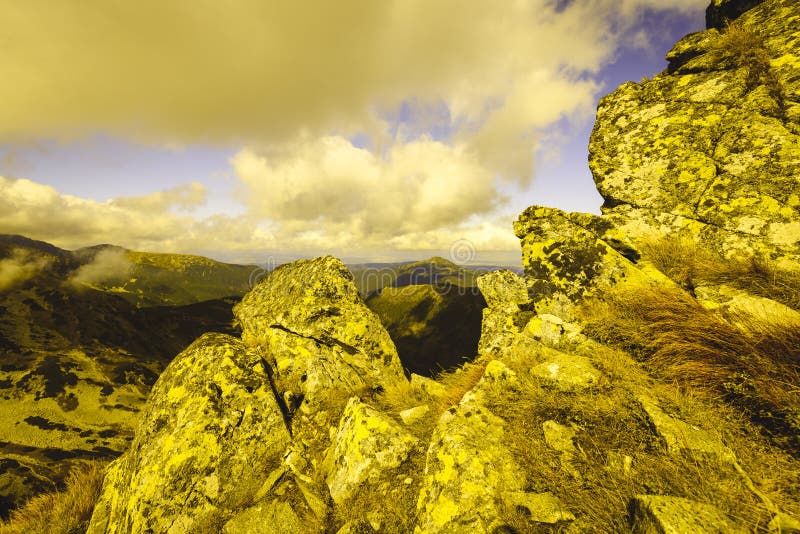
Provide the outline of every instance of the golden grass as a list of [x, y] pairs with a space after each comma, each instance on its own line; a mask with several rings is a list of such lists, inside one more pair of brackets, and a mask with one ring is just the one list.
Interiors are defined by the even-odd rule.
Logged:
[[740, 19], [727, 23], [714, 46], [712, 52], [716, 57], [721, 58], [730, 57], [738, 67], [746, 68], [747, 74], [746, 82], [748, 90], [752, 90], [761, 85], [765, 86], [781, 110], [785, 113], [785, 96], [783, 87], [771, 66], [770, 57], [763, 38], [758, 32], [744, 26]]
[[[514, 364], [521, 382], [520, 392], [510, 397], [498, 398], [491, 410], [506, 420], [508, 445], [527, 474], [528, 491], [552, 491], [577, 515], [576, 531], [607, 532], [629, 532], [627, 505], [635, 494], [660, 494], [680, 496], [717, 506], [740, 525], [754, 532], [763, 531], [771, 515], [758, 496], [751, 492], [732, 469], [695, 458], [667, 455], [631, 391], [645, 388], [673, 412], [692, 425], [709, 427], [709, 420], [759, 487], [783, 510], [791, 514], [800, 512], [796, 494], [800, 486], [800, 471], [796, 460], [772, 448], [759, 437], [750, 423], [725, 406], [689, 395], [670, 384], [655, 384], [624, 352], [594, 344], [590, 350], [594, 361], [617, 387], [591, 390], [580, 393], [566, 393], [547, 387], [525, 371], [533, 362], [520, 361]], [[577, 477], [563, 467], [560, 453], [549, 448], [545, 441], [542, 422], [549, 419], [576, 429], [576, 452], [571, 463], [581, 475]], [[510, 511], [505, 521], [518, 532], [553, 532], [552, 527], [527, 524], [525, 519]], [[628, 473], [614, 467], [614, 455], [632, 457], [632, 470]]]
[[643, 258], [652, 261], [654, 266], [682, 287], [690, 291], [701, 285], [716, 285], [725, 284], [779, 302], [796, 310], [800, 310], [800, 271], [781, 269], [773, 262], [756, 256], [732, 258], [726, 259], [706, 248], [702, 248], [691, 239], [670, 236], [643, 243], [640, 247]]
[[0, 534], [74, 534], [85, 532], [101, 490], [105, 471], [104, 464], [97, 462], [88, 462], [83, 466], [74, 466], [67, 478], [65, 490], [59, 492], [39, 495], [31, 499], [23, 506], [13, 511], [8, 521], [0, 523]]
[[606, 293], [601, 300], [589, 301], [582, 310], [587, 325], [586, 332], [595, 339], [624, 349], [647, 363], [656, 376], [723, 398], [746, 413], [787, 450], [800, 455], [799, 420], [800, 410], [800, 325], [770, 322], [764, 319], [746, 315], [725, 318], [705, 308], [683, 291], [662, 289], [619, 290]]

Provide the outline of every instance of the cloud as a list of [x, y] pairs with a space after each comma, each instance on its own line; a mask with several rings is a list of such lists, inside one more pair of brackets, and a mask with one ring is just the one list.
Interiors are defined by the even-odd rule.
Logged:
[[26, 280], [34, 276], [49, 265], [49, 261], [45, 258], [38, 257], [22, 249], [14, 249], [9, 258], [0, 259], [0, 291], [3, 291], [16, 284]]
[[530, 184], [536, 149], [560, 120], [589, 118], [600, 89], [598, 74], [625, 41], [646, 45], [645, 35], [632, 32], [644, 9], [687, 12], [700, 16], [708, 0], [605, 0], [582, 1], [540, 0], [356, 0], [287, 2], [190, 0], [125, 2], [87, 0], [80, 2], [15, 2], [0, 10], [0, 23], [4, 29], [0, 69], [9, 83], [0, 84], [0, 142], [16, 144], [45, 137], [69, 139], [96, 132], [167, 146], [208, 142], [238, 149], [231, 162], [241, 185], [240, 198], [249, 208], [244, 216], [195, 218], [190, 211], [205, 202], [208, 192], [197, 182], [160, 192], [102, 202], [70, 196], [31, 181], [0, 179], [0, 227], [70, 247], [111, 241], [130, 248], [182, 251], [381, 249], [439, 249], [463, 236], [488, 246], [516, 249], [503, 191], [523, 190]]
[[78, 268], [69, 279], [71, 283], [76, 284], [95, 285], [104, 283], [115, 282], [126, 280], [131, 271], [132, 265], [126, 256], [124, 250], [114, 249], [105, 249], [99, 251], [92, 260], [92, 261]]
[[[378, 110], [391, 109], [412, 97], [428, 102], [445, 101], [456, 119], [477, 119], [494, 103], [519, 101], [518, 95], [540, 71], [574, 82], [576, 72], [596, 72], [612, 55], [620, 36], [643, 7], [700, 12], [707, 0], [679, 0], [666, 7], [656, 0], [602, 0], [561, 4], [548, 0], [497, 2], [493, 0], [428, 0], [264, 2], [260, 0], [238, 0], [224, 3], [190, 0], [126, 2], [87, 0], [78, 3], [18, 2], [5, 6], [0, 15], [4, 35], [0, 69], [11, 83], [0, 85], [0, 140], [47, 137], [68, 137], [98, 131], [162, 143], [277, 141], [294, 137], [301, 129], [317, 135], [383, 130]], [[568, 112], [573, 108], [565, 98], [554, 111]]]
[[246, 200], [252, 214], [297, 227], [338, 225], [343, 226], [358, 239], [382, 239], [407, 233], [433, 229], [462, 222], [472, 215], [489, 213], [504, 200], [496, 190], [492, 172], [483, 166], [465, 147], [449, 145], [426, 138], [393, 146], [384, 157], [367, 150], [358, 148], [342, 137], [331, 136], [318, 139], [302, 139], [297, 142], [263, 150], [244, 149], [233, 158], [232, 163], [236, 173], [246, 188]]
[[207, 191], [203, 184], [196, 182], [188, 184], [183, 184], [170, 189], [139, 196], [118, 197], [111, 202], [115, 206], [146, 212], [157, 213], [167, 211], [174, 207], [189, 210], [206, 203]]

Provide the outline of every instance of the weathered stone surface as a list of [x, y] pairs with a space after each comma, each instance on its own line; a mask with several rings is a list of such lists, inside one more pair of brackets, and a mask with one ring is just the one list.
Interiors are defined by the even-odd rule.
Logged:
[[654, 533], [671, 534], [730, 534], [747, 532], [747, 529], [738, 528], [729, 518], [714, 506], [678, 497], [650, 495], [639, 495], [632, 499], [629, 505], [632, 523], [632, 530], [634, 534], [650, 534]]
[[794, 114], [800, 91], [800, 36], [790, 22], [800, 18], [800, 4], [791, 0], [734, 1], [716, 0], [708, 10], [718, 27], [719, 17], [735, 17], [744, 30], [756, 36], [746, 47], [767, 58], [767, 67], [755, 65], [754, 54], [747, 55], [726, 44], [725, 30], [712, 30], [685, 37], [668, 55], [671, 70], [641, 84], [627, 83], [601, 100], [590, 144], [590, 166], [599, 191], [604, 198], [603, 219], [635, 241], [668, 232], [683, 233], [727, 255], [756, 252], [797, 264], [800, 239], [800, 198], [797, 193], [797, 177], [800, 172], [800, 124]]
[[528, 291], [538, 313], [549, 313], [568, 320], [571, 316], [572, 305], [585, 296], [620, 283], [631, 285], [649, 285], [654, 281], [632, 263], [639, 259], [639, 253], [631, 247], [624, 235], [614, 231], [611, 225], [600, 217], [577, 213], [566, 213], [556, 209], [534, 206], [522, 213], [514, 224], [515, 233], [522, 240], [523, 264]]
[[193, 343], [170, 364], [154, 386], [130, 449], [110, 466], [89, 529], [89, 533], [106, 534], [150, 531], [175, 533], [193, 531], [197, 525], [214, 524], [252, 500], [267, 475], [278, 466], [290, 438], [284, 417], [275, 399], [267, 373], [260, 358], [254, 355], [237, 339], [221, 334], [206, 334]]
[[[321, 499], [311, 484], [311, 480], [303, 480], [301, 475], [292, 472], [291, 466], [285, 465], [271, 473], [255, 497], [254, 504], [238, 512], [226, 522], [222, 530], [223, 534], [259, 534], [263, 532], [310, 534], [322, 534], [325, 530], [326, 520], [329, 512], [328, 503]], [[217, 531], [212, 528], [205, 528], [207, 532]]]
[[494, 310], [502, 310], [511, 313], [518, 311], [522, 307], [530, 302], [524, 279], [512, 271], [506, 270], [498, 270], [480, 276], [477, 280], [477, 285], [485, 299], [488, 307]]
[[377, 317], [363, 302], [348, 270], [338, 259], [328, 256], [311, 260], [302, 260], [279, 267], [247, 294], [233, 310], [243, 329], [242, 338], [246, 344], [262, 347], [266, 359], [276, 369], [275, 381], [290, 410], [297, 408], [308, 418], [319, 418], [326, 409], [326, 401], [333, 397], [347, 397], [362, 388], [388, 389], [406, 381], [393, 342]]
[[368, 482], [376, 482], [390, 470], [398, 467], [407, 459], [410, 452], [417, 444], [418, 440], [407, 432], [390, 418], [360, 401], [356, 396], [349, 400], [342, 417], [336, 434], [321, 469], [326, 476], [326, 481], [332, 498], [337, 505], [347, 500], [356, 489]]
[[663, 439], [667, 449], [671, 454], [687, 454], [698, 459], [704, 459], [727, 463], [736, 462], [735, 454], [727, 447], [723, 445], [719, 437], [709, 431], [694, 426], [666, 414], [658, 405], [656, 401], [645, 395], [639, 395], [638, 400], [648, 417], [658, 436]]
[[429, 405], [422, 405], [414, 407], [402, 411], [398, 414], [403, 422], [408, 425], [412, 424], [421, 419], [425, 417], [425, 415], [429, 413], [430, 409]]
[[535, 340], [549, 347], [557, 347], [563, 343], [581, 343], [587, 340], [586, 336], [581, 333], [581, 327], [577, 324], [568, 322], [554, 315], [542, 313], [537, 315], [528, 322], [521, 335], [530, 336]]
[[561, 453], [561, 458], [562, 468], [577, 478], [580, 478], [580, 473], [571, 462], [578, 451], [573, 441], [577, 433], [574, 428], [560, 424], [555, 421], [547, 420], [542, 425], [546, 443], [551, 448]]
[[775, 323], [800, 324], [800, 312], [774, 300], [750, 294], [742, 290], [726, 285], [699, 285], [693, 289], [697, 300], [707, 308], [724, 312], [727, 316], [734, 317], [741, 315], [757, 317], [763, 320]]
[[446, 393], [445, 387], [441, 384], [430, 378], [415, 374], [412, 374], [410, 380], [410, 384], [413, 389], [424, 393], [432, 399], [442, 396]]
[[442, 415], [433, 434], [428, 451], [424, 479], [417, 506], [418, 518], [417, 533], [462, 532], [493, 532], [503, 526], [501, 516], [503, 508], [521, 506], [527, 509], [535, 520], [553, 523], [574, 518], [554, 496], [524, 492], [526, 477], [505, 444], [506, 424], [486, 407], [488, 401], [504, 391], [514, 390], [518, 380], [515, 373], [496, 359], [488, 364], [484, 376], [473, 389], [464, 396], [459, 404]]
[[773, 517], [768, 526], [770, 533], [787, 534], [800, 534], [800, 520], [783, 513], [778, 513]]
[[376, 531], [368, 521], [361, 521], [357, 522], [353, 521], [349, 521], [342, 526], [337, 532], [336, 534], [372, 534], [376, 532]]
[[291, 534], [313, 532], [294, 511], [289, 503], [278, 501], [270, 502], [256, 505], [238, 514], [224, 525], [222, 534], [261, 534], [267, 531], [276, 534]]
[[531, 374], [550, 383], [555, 388], [566, 391], [580, 390], [596, 386], [600, 383], [603, 375], [591, 362], [587, 357], [569, 354], [542, 347], [541, 354], [546, 360], [530, 369]]
[[533, 315], [531, 300], [528, 295], [528, 289], [524, 278], [508, 270], [490, 272], [477, 278], [477, 284], [487, 303], [487, 307], [483, 311], [483, 317], [481, 329], [481, 336], [478, 347], [478, 354], [496, 357], [504, 353], [510, 345], [513, 339], [517, 335]]

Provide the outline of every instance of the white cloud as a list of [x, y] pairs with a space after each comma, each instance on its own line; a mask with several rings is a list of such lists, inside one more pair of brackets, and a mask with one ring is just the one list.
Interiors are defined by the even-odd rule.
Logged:
[[[588, 118], [600, 89], [595, 77], [625, 40], [644, 46], [648, 36], [631, 31], [644, 9], [690, 12], [700, 17], [707, 0], [604, 0], [560, 2], [549, 0], [355, 0], [292, 2], [233, 1], [223, 3], [191, 0], [119, 2], [88, 0], [76, 3], [17, 2], [0, 9], [4, 38], [0, 69], [11, 83], [0, 84], [0, 143], [45, 137], [70, 138], [98, 131], [168, 146], [200, 142], [242, 147], [232, 161], [248, 211], [243, 217], [193, 217], [189, 212], [206, 201], [207, 191], [197, 182], [165, 191], [101, 202], [69, 196], [31, 181], [0, 179], [0, 224], [4, 229], [74, 247], [108, 241], [133, 248], [182, 251], [205, 250], [372, 248], [441, 248], [461, 236], [495, 248], [515, 249], [509, 217], [501, 218], [509, 185], [524, 191], [533, 175], [533, 156], [544, 132], [563, 118]], [[409, 102], [416, 111], [399, 125], [387, 117]], [[368, 137], [375, 147], [359, 148], [347, 140], [357, 134]]]
[[23, 249], [16, 249], [11, 252], [10, 257], [0, 259], [0, 291], [3, 291], [34, 276], [49, 265], [49, 261], [47, 259], [33, 255]]
[[70, 282], [76, 284], [96, 285], [101, 283], [116, 282], [126, 280], [132, 267], [123, 250], [115, 249], [105, 249], [99, 251], [92, 260], [92, 261], [78, 268], [70, 278]]

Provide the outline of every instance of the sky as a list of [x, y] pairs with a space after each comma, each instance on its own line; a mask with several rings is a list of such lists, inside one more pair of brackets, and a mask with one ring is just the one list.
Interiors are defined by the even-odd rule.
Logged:
[[70, 249], [104, 243], [157, 252], [197, 253], [230, 262], [261, 263], [332, 254], [351, 262], [412, 260], [438, 255], [476, 264], [519, 264], [520, 250], [511, 222], [531, 204], [598, 214], [601, 202], [587, 165], [589, 136], [598, 99], [621, 83], [653, 76], [667, 67], [663, 55], [685, 34], [703, 29], [705, 0], [346, 0], [330, 1], [194, 0], [111, 2], [105, 0], [31, 1], [0, 0], [0, 73], [0, 233], [21, 234]]

